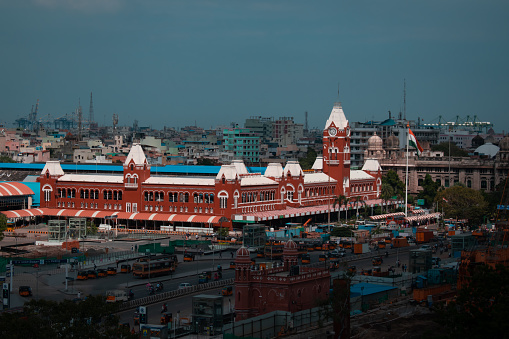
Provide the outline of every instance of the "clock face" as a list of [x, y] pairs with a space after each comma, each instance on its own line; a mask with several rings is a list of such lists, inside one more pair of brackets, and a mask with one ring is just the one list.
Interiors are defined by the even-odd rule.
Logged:
[[334, 136], [338, 133], [337, 132], [336, 128], [332, 127], [331, 126], [328, 130], [329, 135]]

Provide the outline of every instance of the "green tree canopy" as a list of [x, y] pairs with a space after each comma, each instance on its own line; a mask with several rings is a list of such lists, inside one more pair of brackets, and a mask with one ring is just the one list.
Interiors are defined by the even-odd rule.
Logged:
[[106, 303], [104, 296], [90, 296], [85, 300], [77, 303], [67, 300], [59, 302], [44, 300], [32, 300], [24, 305], [23, 312], [5, 313], [0, 314], [0, 335], [5, 338], [137, 338], [126, 328], [120, 327], [118, 317], [112, 315], [116, 310], [117, 305]]
[[334, 227], [331, 231], [330, 235], [332, 236], [339, 237], [352, 237], [353, 235], [352, 231], [355, 229], [352, 227]]
[[0, 155], [0, 163], [15, 163], [15, 162], [11, 157], [3, 155]]
[[[460, 148], [453, 142], [451, 142], [450, 145], [451, 156], [460, 157], [464, 157], [468, 156], [468, 152]], [[431, 150], [434, 151], [440, 151], [444, 153], [444, 156], [449, 156], [449, 143], [447, 142], [443, 142], [437, 145], [431, 145]]]
[[509, 331], [509, 323], [506, 318], [509, 313], [509, 270], [501, 265], [497, 266], [495, 270], [486, 265], [475, 265], [470, 267], [472, 277], [467, 286], [462, 287], [455, 302], [451, 302], [446, 306], [439, 305], [437, 308], [437, 321], [443, 326], [444, 331], [443, 335], [448, 338], [468, 339], [471, 338], [507, 338]]
[[439, 205], [437, 206], [442, 207], [446, 218], [468, 219], [468, 223], [471, 225], [477, 225], [482, 223], [485, 214], [486, 216], [488, 204], [484, 198], [483, 194], [479, 191], [462, 186], [454, 186], [441, 191], [437, 194], [435, 200]]
[[400, 179], [397, 173], [393, 170], [389, 170], [386, 175], [382, 176], [382, 187], [384, 183], [392, 187], [394, 196], [403, 197], [405, 196], [405, 186], [404, 182]]
[[299, 163], [302, 169], [311, 169], [316, 159], [317, 155], [316, 151], [311, 147], [308, 147], [305, 157], [299, 159]]
[[425, 201], [425, 207], [429, 208], [430, 207], [431, 207], [434, 201], [439, 188], [440, 188], [440, 184], [432, 180], [430, 174], [426, 174], [425, 178], [422, 185], [423, 189], [421, 192], [419, 192], [417, 197], [420, 199], [424, 199]]
[[4, 232], [6, 231], [7, 227], [7, 218], [4, 214], [0, 213], [0, 241], [3, 240], [4, 236]]
[[198, 158], [197, 161], [197, 165], [209, 166], [213, 166], [216, 165], [215, 161], [209, 158]]

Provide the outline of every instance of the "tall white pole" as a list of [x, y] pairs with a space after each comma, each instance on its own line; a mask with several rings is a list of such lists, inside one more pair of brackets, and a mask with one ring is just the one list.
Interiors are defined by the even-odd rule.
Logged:
[[406, 167], [405, 186], [405, 217], [408, 217], [408, 183], [409, 179], [408, 176], [408, 172], [409, 144], [409, 125], [407, 122], [407, 131], [406, 150]]

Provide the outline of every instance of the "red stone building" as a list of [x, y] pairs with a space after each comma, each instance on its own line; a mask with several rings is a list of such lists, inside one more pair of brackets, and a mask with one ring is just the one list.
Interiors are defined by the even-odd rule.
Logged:
[[235, 302], [236, 320], [242, 320], [278, 310], [295, 313], [299, 311], [317, 307], [319, 300], [324, 300], [329, 297], [330, 275], [328, 268], [320, 267], [298, 266], [298, 257], [297, 246], [294, 241], [290, 240], [284, 245], [283, 256], [283, 264], [279, 267], [255, 270], [251, 264], [250, 253], [244, 246], [237, 251], [235, 273]]
[[350, 170], [350, 128], [340, 103], [336, 103], [325, 125], [323, 133], [323, 157], [317, 158], [312, 172], [304, 172], [297, 161], [289, 161], [284, 168], [278, 163], [269, 164], [264, 174], [249, 174], [242, 160], [236, 160], [231, 164], [222, 166], [215, 177], [152, 175], [142, 147], [134, 143], [124, 163], [123, 175], [85, 174], [64, 173], [58, 161], [48, 161], [39, 178], [41, 185], [41, 209], [30, 212], [35, 215], [98, 218], [116, 216], [117, 222], [132, 228], [143, 227], [156, 230], [162, 225], [197, 227], [209, 227], [213, 226], [234, 227], [237, 222], [279, 220], [291, 221], [293, 217], [338, 211], [330, 207], [335, 196], [342, 195], [349, 197], [359, 196], [369, 204], [380, 203], [378, 199], [381, 183], [381, 169], [376, 159], [367, 160], [363, 170]]

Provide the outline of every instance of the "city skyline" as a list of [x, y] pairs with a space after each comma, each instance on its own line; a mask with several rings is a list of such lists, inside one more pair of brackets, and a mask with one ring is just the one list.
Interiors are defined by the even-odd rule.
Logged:
[[509, 5], [502, 1], [429, 1], [425, 3], [408, 3], [404, 1], [323, 2], [319, 5], [302, 1], [240, 3], [229, 1], [218, 3], [206, 1], [110, 1], [34, 0], [19, 3], [0, 0], [2, 56], [0, 90], [3, 94], [3, 104], [0, 108], [0, 122], [12, 125], [16, 119], [28, 116], [33, 105], [40, 99], [39, 117], [59, 118], [76, 110], [80, 98], [84, 117], [88, 117], [89, 92], [94, 92], [95, 121], [110, 126], [113, 113], [119, 115], [119, 125], [131, 125], [136, 118], [141, 126], [163, 127], [196, 125], [206, 128], [243, 122], [251, 116], [294, 117], [296, 122], [304, 124], [304, 111], [308, 112], [309, 127], [321, 127], [338, 95], [349, 121], [385, 120], [390, 109], [393, 117], [404, 110], [403, 84], [406, 79], [406, 117], [410, 120], [424, 119], [424, 123], [433, 123], [440, 115], [448, 121], [476, 115], [479, 121], [491, 121], [497, 131], [507, 131], [509, 116], [504, 112], [509, 70], [504, 58], [507, 53], [509, 24], [504, 17]]

